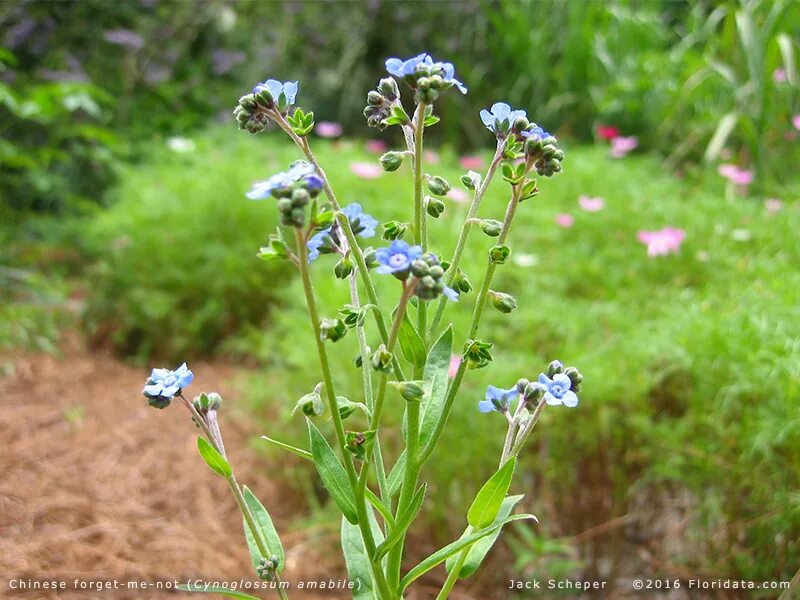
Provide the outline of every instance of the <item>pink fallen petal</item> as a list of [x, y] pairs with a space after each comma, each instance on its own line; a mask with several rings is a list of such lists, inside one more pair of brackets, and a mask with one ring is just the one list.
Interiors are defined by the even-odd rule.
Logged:
[[597, 212], [603, 209], [605, 205], [604, 199], [600, 197], [592, 197], [581, 195], [578, 201], [579, 205], [582, 209], [587, 212]]
[[479, 156], [463, 156], [459, 158], [459, 163], [463, 168], [468, 169], [480, 169], [484, 167], [485, 162], [483, 158]]
[[800, 132], [800, 114], [792, 116], [792, 123], [795, 129], [799, 130]]
[[555, 216], [555, 221], [557, 225], [563, 228], [571, 228], [574, 224], [574, 217], [569, 214], [565, 213], [560, 213]]
[[423, 158], [424, 162], [431, 164], [438, 164], [440, 161], [440, 157], [438, 153], [432, 150], [428, 150], [423, 152]]
[[644, 230], [637, 232], [637, 239], [647, 246], [647, 254], [651, 257], [662, 256], [677, 252], [685, 238], [686, 234], [684, 230], [670, 227], [665, 227], [660, 230], [650, 231]]
[[461, 361], [461, 355], [453, 353], [451, 356], [448, 373], [448, 377], [453, 380], [459, 368]]
[[734, 184], [742, 186], [746, 186], [752, 183], [754, 177], [752, 171], [746, 170], [738, 170], [737, 172], [733, 173], [731, 177], [729, 178]]
[[368, 140], [365, 144], [365, 147], [367, 151], [372, 153], [381, 154], [385, 152], [387, 148], [387, 143], [382, 140], [377, 139]]
[[612, 126], [600, 124], [596, 128], [597, 133], [600, 138], [607, 140], [612, 140], [620, 136], [620, 132], [619, 128]]
[[764, 203], [767, 214], [772, 215], [780, 211], [783, 207], [783, 202], [779, 199], [773, 198], [765, 199]]
[[320, 121], [315, 126], [314, 131], [318, 136], [328, 138], [335, 138], [341, 136], [343, 131], [342, 125], [338, 123], [325, 121]]
[[611, 140], [611, 155], [616, 158], [622, 158], [638, 146], [638, 138], [634, 136], [617, 136]]
[[778, 68], [773, 71], [773, 80], [777, 83], [783, 83], [787, 81], [787, 74], [784, 68]]
[[446, 195], [447, 198], [457, 203], [466, 203], [469, 199], [469, 198], [466, 192], [462, 190], [457, 188], [452, 188]]
[[380, 177], [383, 171], [379, 166], [371, 163], [358, 162], [354, 162], [350, 165], [353, 173], [361, 178], [370, 179], [374, 179]]

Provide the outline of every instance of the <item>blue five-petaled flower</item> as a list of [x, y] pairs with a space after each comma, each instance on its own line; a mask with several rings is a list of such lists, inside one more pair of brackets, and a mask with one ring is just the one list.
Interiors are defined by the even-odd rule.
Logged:
[[[361, 205], [357, 203], [352, 203], [342, 208], [342, 212], [348, 217], [354, 234], [364, 238], [369, 238], [374, 236], [379, 222], [372, 216], [363, 212]], [[331, 240], [332, 235], [336, 235], [334, 228], [338, 229], [338, 225], [336, 224], [317, 233], [308, 240], [307, 247], [309, 251], [308, 258], [308, 262], [311, 262], [320, 256], [322, 247], [329, 241], [338, 244], [338, 240]]]
[[[267, 89], [271, 94], [275, 102], [279, 104], [283, 108], [287, 108], [295, 103], [296, 97], [298, 90], [298, 81], [281, 82], [274, 79], [268, 79], [262, 83], [257, 84], [253, 89], [254, 95], [263, 89]], [[281, 95], [284, 95], [285, 101], [281, 101]]]
[[193, 373], [188, 368], [185, 362], [175, 370], [155, 368], [152, 371], [143, 390], [143, 394], [149, 398], [154, 398], [171, 399], [183, 388], [189, 385], [193, 380]]
[[310, 190], [312, 189], [317, 190], [321, 189], [323, 185], [322, 179], [317, 175], [315, 167], [309, 163], [303, 160], [297, 160], [291, 164], [289, 170], [273, 175], [267, 180], [255, 183], [252, 189], [246, 195], [249, 199], [256, 200], [264, 199], [270, 197], [274, 191], [289, 188], [299, 181], [303, 181], [303, 187]]
[[508, 412], [511, 400], [517, 397], [518, 393], [517, 387], [515, 386], [507, 390], [488, 385], [486, 393], [485, 400], [479, 402], [479, 410], [484, 413], [492, 412], [492, 410], [503, 413]]
[[571, 389], [572, 385], [572, 381], [566, 374], [560, 373], [554, 375], [552, 379], [542, 372], [538, 378], [537, 385], [545, 391], [544, 398], [547, 404], [555, 406], [560, 405], [568, 407], [575, 407], [578, 403], [578, 397]]
[[544, 139], [551, 136], [551, 134], [538, 125], [533, 124], [530, 128], [521, 132], [521, 136], [525, 138], [532, 137], [540, 139]]
[[484, 125], [491, 131], [498, 135], [506, 135], [518, 117], [528, 118], [526, 112], [522, 110], [512, 110], [509, 104], [502, 102], [497, 102], [491, 106], [490, 110], [484, 109], [480, 111], [480, 117]]
[[423, 65], [422, 70], [434, 72], [438, 71], [443, 80], [457, 87], [462, 94], [467, 94], [467, 88], [458, 80], [454, 78], [455, 70], [452, 63], [434, 61], [434, 60], [428, 53], [423, 53], [406, 60], [398, 58], [391, 58], [387, 59], [385, 64], [388, 73], [398, 78], [403, 79], [407, 77], [412, 77], [417, 73], [419, 65]]
[[410, 269], [412, 262], [422, 257], [423, 252], [420, 246], [411, 246], [407, 243], [401, 240], [394, 240], [388, 248], [381, 248], [377, 250], [375, 255], [379, 265], [375, 271], [380, 274], [390, 274], [403, 272]]

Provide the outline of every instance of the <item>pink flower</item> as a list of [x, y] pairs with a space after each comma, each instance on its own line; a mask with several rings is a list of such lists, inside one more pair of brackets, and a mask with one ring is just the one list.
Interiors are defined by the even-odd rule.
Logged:
[[731, 164], [724, 164], [719, 166], [718, 170], [719, 174], [727, 179], [737, 185], [746, 186], [753, 182], [753, 175], [752, 171], [741, 169], [735, 165]]
[[574, 217], [569, 214], [565, 213], [560, 213], [555, 216], [555, 221], [557, 225], [563, 228], [571, 228], [574, 224]]
[[611, 141], [611, 155], [615, 158], [622, 158], [638, 146], [638, 138], [634, 136], [616, 136]]
[[773, 71], [773, 80], [777, 83], [783, 83], [787, 81], [787, 74], [784, 68], [778, 68]]
[[608, 140], [612, 140], [620, 135], [620, 131], [617, 127], [601, 124], [596, 126], [597, 135], [603, 139]]
[[685, 231], [682, 229], [677, 229], [670, 227], [665, 227], [660, 230], [652, 231], [639, 231], [636, 238], [647, 246], [647, 254], [651, 257], [662, 256], [677, 252], [685, 238]]
[[461, 361], [461, 355], [453, 353], [451, 356], [448, 373], [448, 377], [453, 380], [459, 368]]
[[352, 162], [350, 166], [353, 173], [358, 176], [365, 179], [374, 179], [380, 177], [382, 173], [382, 169], [377, 165], [371, 163], [359, 162]]
[[772, 198], [768, 198], [764, 200], [764, 203], [767, 214], [771, 215], [775, 214], [780, 211], [783, 207], [783, 203], [780, 199]]
[[598, 212], [604, 208], [605, 202], [603, 198], [599, 197], [590, 197], [585, 195], [581, 195], [578, 200], [580, 206], [584, 211], [589, 212]]
[[382, 140], [377, 139], [368, 140], [365, 144], [365, 147], [367, 151], [372, 153], [381, 154], [385, 152], [387, 148], [387, 143]]
[[432, 164], [438, 164], [440, 160], [440, 156], [437, 152], [430, 150], [423, 152], [423, 158], [425, 162]]
[[462, 156], [459, 160], [459, 164], [466, 169], [479, 169], [483, 168], [485, 163], [483, 158], [479, 156]]
[[795, 129], [799, 130], [800, 132], [800, 114], [792, 116], [792, 123]]
[[341, 136], [343, 131], [342, 125], [338, 123], [325, 121], [320, 121], [315, 126], [314, 131], [318, 136], [326, 138], [335, 138]]
[[469, 199], [467, 194], [463, 190], [456, 188], [452, 188], [446, 195], [447, 198], [457, 203], [466, 203]]

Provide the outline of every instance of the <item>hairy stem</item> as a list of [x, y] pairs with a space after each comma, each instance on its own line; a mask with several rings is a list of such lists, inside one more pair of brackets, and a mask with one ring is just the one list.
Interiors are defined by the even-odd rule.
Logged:
[[[427, 214], [423, 205], [422, 181], [423, 177], [422, 164], [425, 114], [427, 105], [421, 102], [417, 105], [414, 118], [414, 160], [413, 164], [414, 174], [414, 232], [416, 244], [421, 245], [424, 253], [428, 251], [427, 228]], [[427, 304], [419, 301], [417, 305], [418, 319], [418, 331], [424, 344], [426, 338], [425, 333], [427, 325]], [[415, 373], [416, 378], [419, 373]]]

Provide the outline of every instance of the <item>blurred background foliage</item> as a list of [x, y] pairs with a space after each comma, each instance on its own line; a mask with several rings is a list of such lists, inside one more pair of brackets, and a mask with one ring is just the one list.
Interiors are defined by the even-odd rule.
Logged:
[[[800, 220], [796, 115], [800, 114], [797, 62], [800, 3], [787, 1], [643, 1], [473, 0], [416, 2], [160, 1], [21, 1], [0, 3], [0, 347], [55, 350], [59, 328], [79, 324], [91, 343], [110, 347], [127, 359], [177, 361], [210, 355], [260, 366], [246, 395], [256, 415], [268, 412], [288, 439], [300, 440], [303, 431], [288, 409], [312, 384], [306, 348], [295, 343], [308, 326], [294, 273], [255, 260], [255, 251], [275, 225], [275, 212], [242, 197], [252, 183], [282, 169], [298, 155], [273, 132], [255, 138], [236, 131], [231, 114], [237, 98], [265, 77], [300, 81], [299, 103], [322, 120], [343, 124], [344, 140], [315, 143], [344, 202], [358, 201], [380, 219], [406, 219], [396, 199], [408, 183], [401, 173], [367, 181], [351, 173], [351, 162], [376, 162], [361, 142], [377, 137], [399, 145], [395, 132], [369, 130], [361, 114], [367, 91], [375, 87], [387, 56], [408, 57], [424, 50], [453, 63], [470, 94], [450, 94], [436, 106], [443, 120], [426, 135], [442, 160], [430, 169], [458, 182], [460, 153], [487, 157], [491, 137], [476, 119], [479, 110], [498, 100], [507, 101], [559, 135], [567, 150], [567, 175], [542, 183], [543, 197], [522, 211], [513, 235], [523, 260], [497, 280], [522, 306], [511, 320], [496, 313], [487, 325], [504, 332], [493, 368], [473, 374], [443, 448], [431, 466], [437, 501], [427, 524], [441, 541], [458, 531], [465, 500], [492, 467], [500, 426], [473, 408], [483, 386], [531, 375], [555, 356], [580, 366], [587, 378], [580, 411], [547, 416], [525, 470], [533, 510], [549, 525], [514, 535], [495, 561], [499, 578], [509, 552], [526, 577], [560, 573], [611, 574], [629, 570], [634, 547], [645, 548], [659, 568], [761, 579], [790, 578], [800, 557], [800, 416], [800, 357], [796, 338]], [[670, 225], [687, 229], [682, 253], [659, 261], [648, 258], [635, 232]], [[642, 155], [613, 161], [596, 132], [601, 123], [638, 137]], [[314, 265], [328, 316], [346, 300], [346, 288], [327, 276], [325, 259]], [[448, 202], [448, 214], [431, 226], [439, 246], [451, 248], [465, 207]], [[356, 390], [353, 340], [347, 338], [334, 354], [342, 388]], [[722, 159], [755, 173], [747, 194], [725, 185], [715, 170]], [[605, 197], [606, 209], [593, 216], [575, 209], [581, 194]], [[287, 483], [305, 489], [309, 471], [299, 463], [280, 470]], [[497, 217], [504, 201], [500, 183], [488, 195], [483, 216]], [[488, 241], [475, 235], [469, 259], [480, 266]], [[451, 309], [456, 328], [464, 328], [470, 301]], [[555, 227], [557, 213], [575, 214], [574, 229]], [[784, 209], [767, 214], [762, 200], [782, 197]], [[619, 523], [600, 535], [583, 535], [599, 523]], [[378, 290], [387, 303], [394, 289], [387, 279]]]

